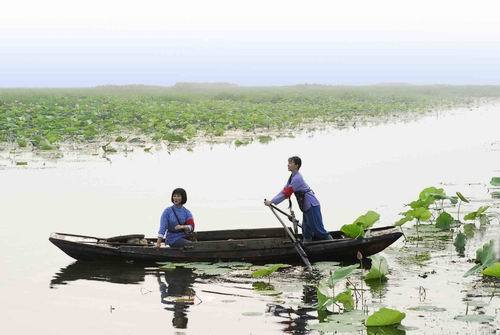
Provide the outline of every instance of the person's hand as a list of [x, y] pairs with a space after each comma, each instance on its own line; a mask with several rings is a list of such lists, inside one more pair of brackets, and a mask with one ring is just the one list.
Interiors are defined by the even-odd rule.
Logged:
[[191, 226], [189, 225], [184, 225], [184, 226], [183, 228], [186, 233], [190, 233], [192, 230]]
[[156, 248], [160, 248], [161, 244], [162, 243], [156, 243]]
[[269, 206], [271, 206], [272, 202], [266, 199], [264, 199], [264, 205]]

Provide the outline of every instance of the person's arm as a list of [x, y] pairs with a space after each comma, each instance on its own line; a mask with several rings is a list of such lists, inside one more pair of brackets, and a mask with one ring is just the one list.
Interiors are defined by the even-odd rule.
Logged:
[[156, 245], [159, 249], [160, 246], [164, 236], [167, 229], [168, 223], [168, 217], [167, 213], [168, 209], [166, 209], [162, 214], [160, 220], [160, 227], [158, 232], [158, 236], [157, 240]]
[[265, 200], [265, 205], [269, 206], [270, 204], [274, 204], [276, 205], [280, 203], [286, 199], [290, 198], [293, 193], [295, 192], [294, 185], [294, 181], [297, 177], [295, 175], [292, 179], [290, 184], [285, 185], [285, 187], [274, 197], [269, 201], [270, 200]]
[[183, 230], [184, 232], [188, 233], [192, 231], [194, 231], [194, 221], [191, 212], [185, 208], [184, 207], [185, 211], [184, 215], [185, 213], [186, 221], [185, 220], [184, 224], [176, 224], [173, 228], [174, 230], [179, 231]]
[[187, 218], [185, 224], [186, 222], [186, 232], [193, 232], [195, 229], [195, 223], [192, 214], [189, 210], [186, 209], [187, 214]]

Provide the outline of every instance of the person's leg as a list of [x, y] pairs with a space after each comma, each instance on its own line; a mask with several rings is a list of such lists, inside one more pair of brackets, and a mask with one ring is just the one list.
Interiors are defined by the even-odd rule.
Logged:
[[192, 244], [192, 242], [183, 238], [180, 238], [180, 239], [174, 242], [171, 246], [175, 248], [181, 248], [187, 245]]
[[311, 210], [310, 219], [310, 225], [312, 232], [313, 238], [317, 240], [333, 240], [333, 239], [329, 233], [328, 233], [324, 227], [322, 217], [320, 206], [314, 206], [309, 209], [310, 212]]
[[309, 219], [310, 213], [310, 209], [303, 213], [302, 229], [303, 241], [304, 242], [311, 242], [313, 239], [312, 233], [310, 225], [310, 217]]

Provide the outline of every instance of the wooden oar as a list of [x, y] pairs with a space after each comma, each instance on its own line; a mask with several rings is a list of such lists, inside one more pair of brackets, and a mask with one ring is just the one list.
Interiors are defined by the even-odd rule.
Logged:
[[309, 271], [311, 271], [312, 267], [306, 253], [302, 247], [300, 243], [286, 225], [281, 219], [275, 211], [275, 207], [271, 205], [270, 208], [273, 213], [282, 225], [290, 238], [292, 241], [297, 252], [306, 266]]
[[293, 214], [289, 214], [285, 212], [279, 208], [274, 205], [275, 204], [270, 204], [270, 207], [274, 208], [276, 210], [287, 217], [293, 224], [294, 233], [297, 234], [298, 232], [298, 228], [296, 227], [301, 227], [302, 229], [302, 226], [296, 218], [292, 210], [291, 213]]

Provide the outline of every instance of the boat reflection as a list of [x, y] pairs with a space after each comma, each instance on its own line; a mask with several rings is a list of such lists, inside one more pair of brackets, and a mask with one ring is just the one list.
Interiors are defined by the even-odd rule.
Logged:
[[50, 282], [50, 288], [56, 288], [57, 285], [65, 285], [72, 281], [83, 280], [101, 281], [119, 284], [138, 284], [144, 281], [147, 270], [146, 269], [135, 264], [123, 263], [109, 263], [77, 261], [67, 266], [62, 268], [55, 274]]
[[55, 289], [61, 285], [66, 285], [73, 281], [82, 280], [86, 280], [106, 282], [117, 284], [139, 284], [144, 282], [146, 276], [155, 276], [159, 286], [160, 298], [161, 304], [166, 305], [164, 309], [173, 312], [172, 325], [176, 328], [183, 329], [187, 328], [188, 321], [187, 317], [189, 306], [194, 304], [195, 293], [193, 286], [196, 276], [191, 269], [181, 268], [166, 271], [162, 271], [155, 268], [146, 268], [137, 264], [131, 263], [109, 263], [77, 261], [69, 265], [60, 269], [53, 277], [49, 285], [51, 289]]

